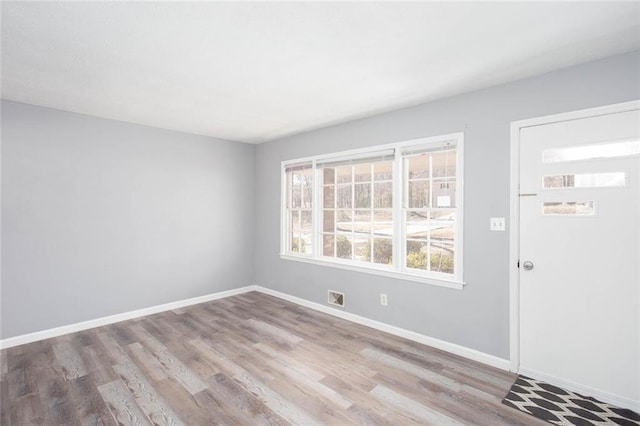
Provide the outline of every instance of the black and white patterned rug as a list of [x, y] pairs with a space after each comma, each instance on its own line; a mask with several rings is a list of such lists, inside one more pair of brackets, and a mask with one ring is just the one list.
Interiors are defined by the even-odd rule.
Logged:
[[507, 405], [556, 425], [576, 425], [580, 426], [599, 425], [640, 425], [640, 414], [628, 409], [622, 409], [610, 404], [604, 403], [590, 397], [586, 397], [534, 379], [519, 375], [516, 381], [502, 402]]

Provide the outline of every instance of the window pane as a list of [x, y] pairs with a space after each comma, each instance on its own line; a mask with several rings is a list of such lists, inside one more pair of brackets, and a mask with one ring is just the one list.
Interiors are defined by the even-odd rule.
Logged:
[[356, 210], [354, 217], [354, 232], [365, 233], [371, 234], [372, 222], [372, 214], [371, 210]]
[[334, 208], [335, 206], [335, 187], [333, 186], [324, 186], [323, 189], [323, 207], [326, 208]]
[[302, 207], [307, 209], [312, 207], [313, 188], [312, 181], [312, 173], [310, 169], [305, 169], [301, 177], [302, 204]]
[[352, 208], [352, 187], [349, 183], [349, 185], [338, 185], [337, 194], [337, 208]]
[[302, 193], [300, 185], [294, 183], [291, 189], [291, 207], [294, 208], [300, 208], [302, 203], [301, 202]]
[[392, 182], [386, 182], [382, 183], [374, 183], [374, 208], [392, 208], [392, 193], [393, 191]]
[[440, 249], [438, 245], [432, 244], [430, 248], [430, 270], [434, 272], [438, 272], [450, 274], [454, 273], [454, 258], [453, 253]]
[[441, 208], [446, 207], [455, 207], [456, 184], [455, 180], [449, 180], [445, 181], [439, 180], [434, 180], [433, 183], [432, 190], [433, 198], [432, 203], [432, 207], [437, 207]]
[[364, 184], [354, 184], [354, 198], [355, 208], [371, 208], [371, 183], [366, 183]]
[[371, 238], [357, 237], [354, 240], [355, 259], [360, 261], [369, 262], [371, 261]]
[[408, 211], [407, 213], [406, 228], [406, 235], [408, 239], [426, 240], [429, 234], [429, 229], [430, 225], [428, 212], [424, 211]]
[[289, 224], [290, 222], [290, 229], [293, 230], [299, 230], [300, 226], [300, 211], [298, 210], [293, 210], [289, 212], [290, 219]]
[[591, 173], [544, 176], [543, 181], [543, 188], [585, 188], [608, 187], [622, 187], [626, 186], [626, 173], [622, 172], [616, 172], [612, 173]]
[[393, 234], [393, 212], [389, 210], [375, 210], [374, 213], [374, 218], [373, 231], [376, 236], [384, 236], [391, 237]]
[[331, 232], [331, 233], [335, 232], [334, 225], [335, 212], [332, 210], [324, 210], [323, 213], [323, 231], [326, 232]]
[[631, 140], [627, 141], [613, 142], [588, 145], [545, 149], [542, 154], [544, 163], [550, 163], [574, 161], [608, 158], [632, 156], [640, 154], [640, 140]]
[[292, 235], [291, 246], [291, 251], [293, 252], [297, 252], [304, 253], [306, 248], [304, 240], [301, 239], [301, 234], [296, 232]]
[[409, 179], [424, 178], [429, 178], [429, 154], [424, 154], [422, 155], [407, 158], [405, 164], [408, 163], [408, 175]]
[[431, 239], [432, 245], [435, 245], [443, 249], [453, 252], [454, 248], [454, 241], [455, 229], [453, 221], [441, 221], [434, 218], [431, 222]]
[[334, 257], [334, 243], [335, 239], [333, 234], [324, 234], [323, 237], [323, 255], [326, 256]]
[[337, 183], [348, 183], [352, 182], [352, 167], [351, 165], [348, 165], [344, 166], [336, 167], [337, 181]]
[[389, 161], [382, 162], [378, 162], [374, 163], [374, 180], [378, 181], [383, 180], [392, 180], [393, 176], [393, 162]]
[[353, 217], [353, 212], [350, 210], [338, 210], [337, 213], [336, 228], [338, 231], [351, 232], [353, 229], [353, 225], [352, 221]]
[[418, 241], [408, 240], [406, 245], [407, 251], [406, 266], [409, 268], [425, 270], [427, 269], [426, 254], [426, 242], [422, 241]]
[[309, 210], [305, 210], [301, 212], [301, 230], [306, 233], [311, 233], [312, 229], [312, 212]]
[[448, 151], [435, 152], [431, 154], [432, 160], [433, 173], [433, 177], [455, 177], [456, 169], [456, 150], [446, 150]]
[[408, 196], [408, 206], [411, 208], [419, 208], [428, 207], [429, 193], [429, 180], [422, 180], [420, 181], [409, 181]]
[[363, 164], [358, 164], [354, 165], [354, 176], [356, 182], [367, 182], [371, 181], [372, 165], [371, 163], [365, 163]]
[[564, 215], [573, 216], [578, 215], [589, 216], [595, 214], [595, 201], [589, 201], [585, 202], [543, 202], [543, 215]]
[[323, 184], [327, 185], [330, 184], [334, 184], [335, 182], [335, 169], [333, 168], [328, 167], [323, 169]]
[[373, 250], [374, 263], [383, 264], [392, 264], [393, 246], [391, 239], [381, 238], [374, 238], [373, 241], [374, 245]]
[[343, 235], [337, 235], [336, 240], [336, 255], [338, 258], [351, 259], [352, 257], [352, 244], [351, 237]]

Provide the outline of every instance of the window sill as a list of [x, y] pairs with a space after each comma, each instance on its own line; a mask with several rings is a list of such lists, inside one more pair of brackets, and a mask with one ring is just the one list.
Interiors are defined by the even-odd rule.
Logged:
[[300, 256], [280, 254], [281, 259], [313, 264], [321, 266], [325, 266], [352, 271], [365, 273], [393, 278], [398, 279], [412, 281], [437, 286], [461, 290], [465, 287], [465, 283], [457, 281], [441, 279], [403, 272], [391, 270], [360, 266], [335, 262], [330, 260], [318, 259]]

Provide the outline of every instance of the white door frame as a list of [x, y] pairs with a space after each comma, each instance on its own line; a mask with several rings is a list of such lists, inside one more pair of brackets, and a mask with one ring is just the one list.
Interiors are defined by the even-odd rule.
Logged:
[[509, 274], [510, 284], [510, 371], [518, 373], [520, 365], [520, 314], [519, 291], [520, 287], [518, 266], [520, 241], [519, 228], [520, 213], [519, 208], [520, 146], [520, 132], [522, 128], [580, 119], [623, 112], [640, 109], [640, 100], [622, 103], [552, 115], [511, 122], [510, 197], [510, 252], [509, 256], [510, 266]]

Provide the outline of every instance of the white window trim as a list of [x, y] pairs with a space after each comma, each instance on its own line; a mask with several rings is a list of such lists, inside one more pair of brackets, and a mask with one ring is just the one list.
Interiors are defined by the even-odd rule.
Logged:
[[[464, 134], [460, 132], [438, 136], [423, 138], [402, 142], [345, 151], [323, 155], [281, 161], [281, 196], [280, 259], [295, 261], [394, 278], [461, 290], [465, 284], [463, 280], [463, 236], [464, 210], [463, 206], [464, 192]], [[319, 220], [320, 180], [316, 163], [324, 161], [370, 154], [384, 150], [395, 149], [393, 179], [394, 195], [393, 210], [394, 218], [401, 218], [394, 220], [394, 243], [399, 235], [404, 235], [405, 227], [402, 199], [396, 195], [402, 193], [404, 184], [402, 151], [408, 148], [417, 148], [426, 147], [453, 140], [456, 144], [456, 217], [455, 236], [461, 236], [454, 239], [454, 264], [456, 268], [454, 275], [428, 272], [429, 275], [406, 267], [406, 254], [402, 244], [393, 244], [393, 257], [400, 260], [391, 267], [369, 263], [360, 264], [356, 261], [340, 259], [321, 255], [321, 230]], [[286, 240], [287, 213], [286, 200], [286, 166], [305, 162], [311, 162], [313, 169], [313, 207], [312, 212], [313, 234], [313, 255], [303, 253], [295, 254], [286, 252], [287, 241]]]

